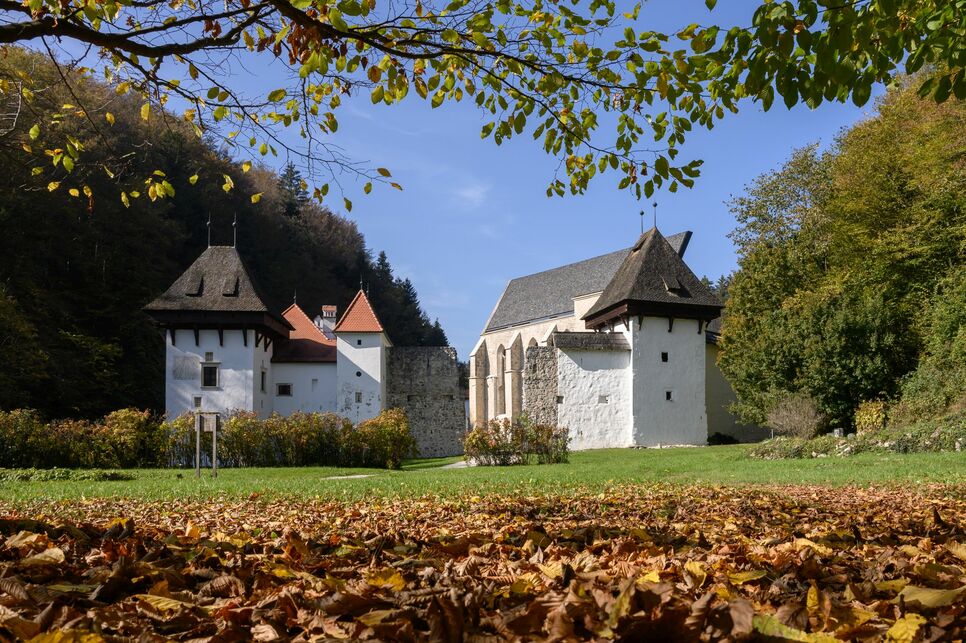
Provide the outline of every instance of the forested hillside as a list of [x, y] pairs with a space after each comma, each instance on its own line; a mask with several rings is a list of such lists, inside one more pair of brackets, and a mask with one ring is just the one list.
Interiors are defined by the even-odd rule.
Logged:
[[[282, 177], [266, 169], [245, 169], [200, 139], [183, 123], [142, 118], [140, 103], [107, 87], [66, 71], [68, 86], [46, 58], [12, 49], [0, 63], [0, 81], [16, 88], [28, 75], [36, 96], [29, 109], [43, 109], [43, 114], [18, 113], [24, 105], [4, 105], [5, 120], [0, 125], [0, 350], [4, 367], [0, 371], [0, 408], [33, 407], [50, 416], [95, 416], [120, 407], [162, 408], [163, 404], [163, 346], [160, 335], [140, 308], [165, 289], [207, 245], [207, 218], [212, 214], [213, 243], [231, 243], [231, 218], [238, 217], [238, 248], [262, 287], [282, 308], [297, 295], [298, 302], [310, 315], [323, 304], [334, 303], [343, 311], [362, 281], [396, 345], [446, 345], [446, 333], [423, 312], [412, 282], [396, 277], [384, 252], [374, 258], [354, 222], [310, 203], [297, 170], [288, 166]], [[48, 131], [71, 134], [84, 151], [70, 169], [41, 154]], [[145, 176], [158, 169], [153, 189], [128, 177]], [[35, 122], [52, 123], [45, 131], [28, 131]], [[74, 105], [97, 106], [98, 112], [80, 113]], [[231, 191], [222, 190], [225, 175], [235, 184]], [[57, 190], [39, 187], [49, 182], [61, 184]]]
[[732, 236], [739, 250], [739, 269], [729, 285], [721, 366], [739, 395], [738, 409], [746, 420], [760, 423], [780, 400], [795, 393], [811, 397], [829, 418], [829, 426], [850, 427], [860, 402], [887, 400], [894, 420], [936, 415], [966, 404], [966, 102], [951, 99], [940, 106], [915, 94], [921, 80], [888, 92], [874, 115], [843, 133], [824, 154], [815, 147], [798, 150], [784, 166], [761, 177], [731, 204], [740, 226]]

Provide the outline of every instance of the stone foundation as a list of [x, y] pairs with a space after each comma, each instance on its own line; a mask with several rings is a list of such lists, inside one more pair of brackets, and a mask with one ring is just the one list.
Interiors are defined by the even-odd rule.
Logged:
[[449, 347], [392, 347], [387, 350], [386, 393], [385, 408], [402, 408], [406, 413], [421, 457], [441, 457], [462, 454], [462, 437], [466, 428], [465, 406], [460, 389], [456, 349]]

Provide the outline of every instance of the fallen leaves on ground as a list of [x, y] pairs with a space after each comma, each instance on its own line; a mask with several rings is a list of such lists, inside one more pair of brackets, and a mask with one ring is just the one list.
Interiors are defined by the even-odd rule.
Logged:
[[499, 496], [347, 502], [256, 499], [195, 502], [88, 500], [0, 507], [0, 624], [0, 640], [74, 641], [137, 640], [435, 640], [748, 640], [823, 641], [842, 640], [936, 641], [966, 638], [966, 508], [960, 488], [896, 489], [627, 486], [604, 493], [538, 497]]

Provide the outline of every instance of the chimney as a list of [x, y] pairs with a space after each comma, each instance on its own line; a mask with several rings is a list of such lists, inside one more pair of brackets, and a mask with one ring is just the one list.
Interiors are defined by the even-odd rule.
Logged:
[[314, 322], [319, 329], [328, 337], [334, 337], [334, 329], [337, 319], [337, 307], [333, 305], [323, 305], [321, 309], [321, 313], [315, 317]]

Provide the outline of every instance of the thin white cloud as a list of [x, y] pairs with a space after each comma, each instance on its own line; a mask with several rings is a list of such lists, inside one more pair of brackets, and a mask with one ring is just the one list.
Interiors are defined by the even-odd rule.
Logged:
[[458, 202], [465, 207], [474, 209], [483, 205], [490, 190], [490, 186], [482, 183], [469, 183], [453, 189], [453, 195]]

